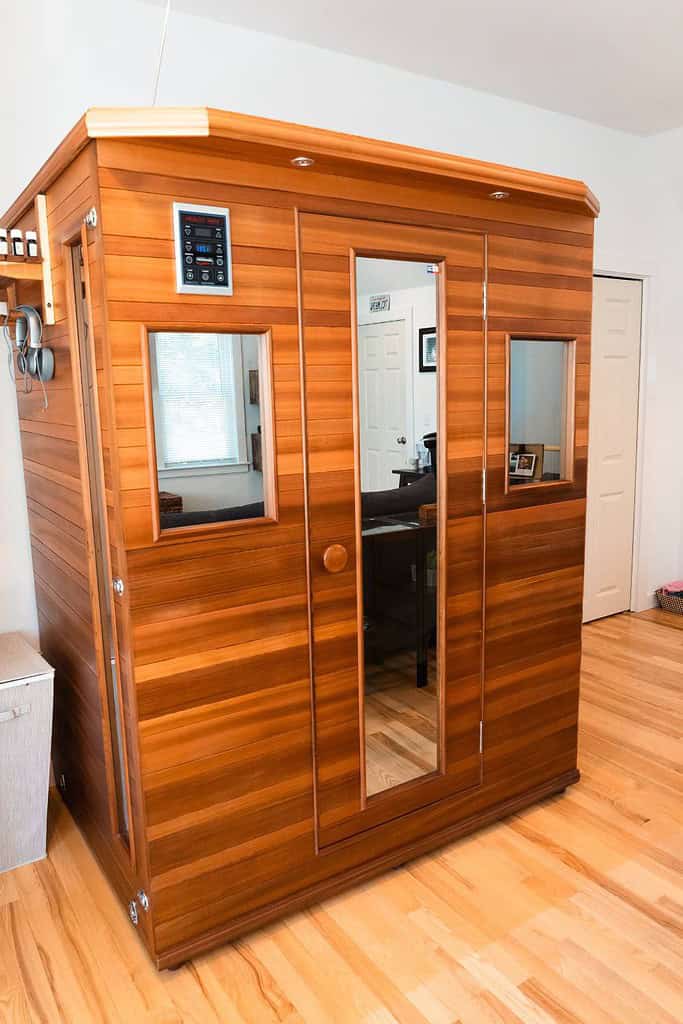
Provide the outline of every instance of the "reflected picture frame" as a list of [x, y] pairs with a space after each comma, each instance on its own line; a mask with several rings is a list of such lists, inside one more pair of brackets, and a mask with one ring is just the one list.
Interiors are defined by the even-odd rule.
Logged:
[[437, 366], [437, 330], [435, 326], [431, 328], [420, 328], [419, 333], [418, 351], [419, 359], [419, 372], [436, 372]]
[[537, 458], [536, 454], [527, 452], [519, 452], [516, 456], [514, 472], [517, 476], [533, 479], [535, 471]]

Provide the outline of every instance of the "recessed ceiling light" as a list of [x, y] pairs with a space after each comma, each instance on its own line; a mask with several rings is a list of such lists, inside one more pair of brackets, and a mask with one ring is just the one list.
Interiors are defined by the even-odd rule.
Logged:
[[311, 166], [315, 163], [314, 159], [306, 156], [297, 156], [290, 161], [295, 166], [299, 168], [306, 168]]
[[498, 200], [504, 200], [510, 197], [510, 193], [505, 191], [497, 190], [490, 193], [489, 196], [491, 199]]

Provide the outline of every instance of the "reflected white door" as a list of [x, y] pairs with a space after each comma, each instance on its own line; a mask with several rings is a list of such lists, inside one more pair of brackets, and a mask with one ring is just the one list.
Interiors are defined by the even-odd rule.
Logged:
[[398, 477], [392, 470], [406, 468], [407, 458], [414, 455], [412, 416], [408, 395], [410, 352], [408, 333], [405, 319], [392, 321], [359, 325], [359, 394], [361, 437], [361, 490], [366, 491], [384, 490], [398, 486]]
[[588, 472], [587, 527], [584, 596], [584, 622], [617, 613], [630, 608], [631, 590], [640, 359], [642, 282], [607, 278], [594, 278]]

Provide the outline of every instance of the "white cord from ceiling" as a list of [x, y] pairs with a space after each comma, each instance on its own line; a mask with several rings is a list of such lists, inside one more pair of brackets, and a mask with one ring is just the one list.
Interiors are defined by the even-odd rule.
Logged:
[[164, 54], [171, 7], [171, 0], [166, 0], [166, 3], [159, 53], [154, 83], [152, 105], [157, 106], [161, 71]]

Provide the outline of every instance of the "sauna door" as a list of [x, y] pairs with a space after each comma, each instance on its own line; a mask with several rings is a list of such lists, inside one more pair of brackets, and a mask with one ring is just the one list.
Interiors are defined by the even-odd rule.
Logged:
[[482, 652], [484, 348], [483, 319], [484, 242], [481, 235], [303, 213], [299, 215], [305, 397], [318, 845], [322, 847], [481, 783]]

